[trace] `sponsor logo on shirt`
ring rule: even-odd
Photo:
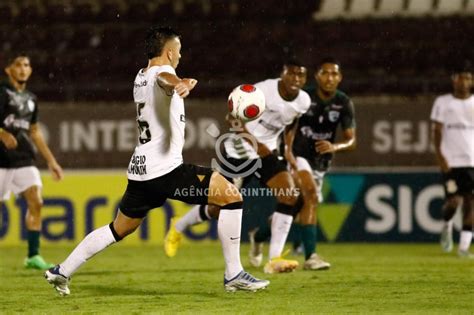
[[[257,122],[260,124],[264,127],[270,130],[274,131],[278,131],[281,129],[278,127],[273,125],[268,122],[265,121],[261,119]]]
[[[465,130],[474,129],[474,125],[470,126],[471,125],[467,125],[460,123],[456,123],[452,124],[448,124],[446,125],[447,129],[458,129]]]
[[[11,127],[24,129],[29,130],[30,126],[30,121],[25,119],[15,119],[15,118],[14,114],[10,114],[4,119],[4,123],[5,127]]]
[[[333,132],[328,132],[318,133],[313,131],[310,126],[305,126],[300,129],[303,136],[315,140],[322,140],[331,139],[333,134]]]
[[[134,87],[137,88],[143,87],[147,85],[147,80],[143,80],[145,81],[138,82],[134,82]]]

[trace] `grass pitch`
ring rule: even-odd
[[[26,248],[0,248],[0,313],[18,312],[62,314],[71,312],[80,313],[124,313],[128,314],[151,313],[193,313],[212,314],[235,313],[270,314],[303,313],[307,314],[344,313],[415,313],[434,314],[459,313],[472,314],[474,310],[474,261],[458,259],[454,254],[442,254],[437,244],[319,244],[319,252],[332,263],[332,270],[319,272],[298,270],[291,274],[264,275],[261,269],[245,268],[256,276],[272,280],[268,290],[252,293],[247,292],[227,293],[223,290],[223,260],[219,243],[184,245],[176,257],[171,260],[165,257],[161,248],[154,246],[128,247],[117,244],[90,260],[73,277],[70,297],[60,297],[44,279],[41,272],[23,269],[22,264]],[[70,251],[70,247],[51,247],[42,249],[43,257],[53,261],[62,261]],[[244,244],[242,248],[242,261],[246,266],[248,245]],[[296,257],[302,263],[304,258]]]

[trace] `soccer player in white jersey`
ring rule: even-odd
[[[220,209],[218,224],[218,234],[222,244],[225,261],[224,288],[228,291],[244,290],[254,291],[267,287],[270,281],[257,279],[243,270],[240,260],[240,242],[242,211],[242,197],[235,186],[218,173],[210,169],[183,163],[182,151],[184,143],[185,115],[183,99],[187,97],[197,83],[196,79],[180,79],[175,72],[181,57],[181,47],[180,36],[170,27],[151,27],[146,38],[146,50],[148,58],[148,66],[138,72],[134,82],[134,98],[137,108],[137,124],[140,132],[137,145],[128,167],[128,185],[121,201],[117,215],[113,222],[95,230],[85,237],[64,262],[46,271],[45,277],[62,296],[70,293],[68,286],[70,277],[87,260],[110,245],[119,241],[137,229],[150,210],[162,206],[167,198],[175,199],[194,204],[212,204]],[[185,193],[191,189],[196,194]]]
[[[433,138],[437,160],[443,176],[446,199],[443,209],[444,224],[441,235],[441,245],[444,252],[449,252],[453,249],[452,230],[453,224],[452,220],[458,205],[462,203],[463,216],[462,229],[459,242],[458,255],[462,257],[474,258],[474,255],[468,251],[473,237],[474,209],[474,96],[470,93],[473,86],[473,74],[468,64],[453,71],[452,78],[453,93],[440,96],[435,100],[431,114],[431,119],[433,123]]]
[[[298,265],[297,261],[283,258],[282,253],[296,211],[300,208],[297,204],[298,196],[293,179],[284,162],[278,159],[278,137],[284,132],[286,142],[285,157],[294,171],[296,168],[296,161],[292,152],[292,144],[296,128],[296,119],[308,110],[311,101],[308,94],[300,89],[306,84],[307,70],[298,60],[290,60],[284,64],[280,78],[267,80],[254,84],[264,92],[266,103],[266,108],[261,117],[245,124],[245,131],[255,138],[257,151],[250,143],[238,136],[228,138],[224,143],[226,156],[229,162],[235,165],[241,165],[244,161],[261,159],[262,165],[257,171],[259,182],[277,193],[276,196],[277,204],[271,219],[271,235],[269,253],[269,260],[264,267],[265,273],[276,273],[293,271]],[[166,238],[168,256],[173,256],[179,243],[180,235],[186,227],[208,219],[216,215],[211,208],[194,207],[180,220],[173,225]],[[263,258],[262,245],[269,233],[261,233],[257,230],[251,233],[251,242],[250,263],[255,266],[260,266]],[[260,234],[263,239],[258,239]]]

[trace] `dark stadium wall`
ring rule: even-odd
[[[436,165],[432,148],[430,144],[430,127],[429,116],[433,100],[432,97],[413,98],[399,97],[355,97],[357,129],[357,147],[354,151],[340,152],[336,157],[334,167],[341,168],[382,167],[386,168],[397,167],[432,167]],[[57,104],[43,104],[41,111],[41,120],[51,147],[64,167],[75,169],[91,168],[122,169],[126,168],[136,143],[137,129],[135,119],[135,109],[133,104],[88,103],[71,105]],[[229,130],[224,119],[227,108],[225,100],[211,99],[208,100],[190,100],[186,106],[186,141],[184,156],[186,161],[209,166],[216,155],[215,141]],[[40,166],[45,167],[41,160]]]

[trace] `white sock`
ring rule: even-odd
[[[175,227],[178,232],[183,233],[186,228],[193,225],[197,224],[203,221],[200,215],[200,209],[201,205],[195,205],[181,218],[176,223]],[[207,215],[207,210],[208,206],[206,204],[206,213]]]
[[[472,240],[473,234],[473,232],[471,231],[462,230],[460,234],[459,246],[459,250],[462,251],[468,251]]]
[[[293,219],[293,216],[285,214],[278,212],[274,212],[272,217],[271,226],[271,235],[269,251],[269,259],[280,257],[284,248],[286,241],[288,235],[290,230]]]
[[[69,278],[80,266],[97,253],[101,251],[110,245],[116,242],[115,238],[108,224],[93,231],[86,236],[76,247],[66,260],[60,264],[60,268],[59,270],[61,274]]]
[[[444,224],[447,229],[448,233],[452,233],[453,227],[453,219],[452,219],[448,221],[444,221]]]
[[[241,233],[242,213],[242,209],[234,209],[230,210],[222,209],[220,211],[218,222],[218,235],[221,242],[226,266],[225,271],[225,279],[230,280],[240,273],[243,269],[240,259],[240,241]]]

